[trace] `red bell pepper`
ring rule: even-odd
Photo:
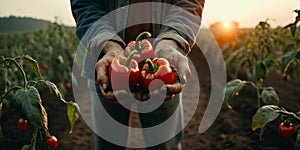
[[[162,58],[154,58],[151,62],[151,59],[146,59],[145,63],[141,72],[140,80],[143,85],[148,89],[150,84],[153,80],[158,79],[164,82],[164,84],[171,84],[175,82],[176,81],[176,77],[170,66],[169,62],[166,59]],[[154,85],[154,87],[155,89],[160,88],[159,85]]]
[[[130,55],[127,58],[121,55],[118,55],[113,59],[109,69],[109,73],[112,86],[113,90],[124,90],[128,89],[128,84],[129,84],[130,91],[131,90],[136,86],[139,79],[140,73],[140,71],[138,67],[138,63],[134,60],[132,58],[134,54],[139,53],[136,51],[132,51]]]
[[[149,58],[154,58],[154,51],[151,43],[146,39],[142,39],[142,37],[146,36],[148,38],[152,37],[150,33],[145,31],[145,32],[140,33],[137,37],[135,41],[133,41],[129,42],[126,48],[125,47],[125,51],[130,53],[131,52],[134,50],[137,50],[138,52],[138,54],[136,54],[132,57],[138,62],[141,70],[141,68],[145,62],[146,59]]]

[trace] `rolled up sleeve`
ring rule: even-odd
[[[105,17],[109,12],[105,6],[104,2],[100,0],[97,1],[93,0],[71,0],[71,7],[73,16],[76,22],[76,34],[83,44],[86,46],[93,56],[99,55],[104,43],[109,40],[113,40],[117,42],[122,46],[126,45],[125,44],[122,38],[116,34],[117,32],[114,26],[111,18]]]
[[[174,0],[170,3],[176,7],[172,7],[169,9],[164,17],[163,25],[160,30],[157,39],[157,41],[163,39],[171,39],[177,42],[177,43],[182,50],[187,54],[188,54],[195,43],[197,35],[199,34],[200,27],[202,19],[202,13],[204,5],[204,0]]]

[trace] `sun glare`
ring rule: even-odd
[[[229,28],[231,27],[231,22],[225,22],[224,21],[223,26],[228,29]]]

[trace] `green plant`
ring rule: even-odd
[[[294,10],[297,14],[295,21],[282,28],[272,29],[267,21],[261,22],[256,26],[255,30],[236,43],[232,46],[225,47],[224,52],[226,63],[229,73],[233,79],[226,84],[225,93],[225,103],[231,110],[230,100],[235,96],[237,96],[242,89],[249,85],[256,89],[258,111],[252,116],[252,130],[260,129],[260,140],[267,127],[267,124],[272,123],[275,119],[282,118],[282,122],[278,126],[278,130],[280,135],[287,137],[294,133],[297,133],[295,149],[300,149],[300,133],[299,129],[300,117],[300,112],[295,113],[287,111],[284,107],[279,107],[279,97],[274,87],[270,86],[265,86],[264,81],[268,78],[269,74],[274,74],[279,73],[284,81],[288,80],[288,77],[297,80],[300,72],[299,63],[300,65],[300,51],[299,46],[300,42],[297,24],[300,20],[300,10]],[[238,76],[240,73],[244,73],[243,76],[246,76],[246,79],[239,79]],[[289,27],[290,33],[286,32]]]
[[[44,108],[41,97],[39,92],[46,89],[53,94],[56,95],[57,99],[61,101],[67,105],[67,112],[69,120],[71,125],[70,132],[72,132],[74,124],[79,117],[79,108],[77,104],[71,101],[65,101],[61,93],[53,82],[47,80],[43,80],[37,61],[28,55],[19,56],[11,58],[0,55],[0,114],[2,114],[3,107],[3,103],[8,103],[15,108],[19,117],[27,121],[33,126],[34,130],[30,144],[23,146],[22,150],[34,150],[35,148],[38,133],[46,137],[52,137],[48,129],[48,121],[46,109]],[[36,77],[35,80],[28,80],[28,76],[32,74],[26,73],[24,67],[29,65]],[[21,83],[19,80],[14,82],[11,74],[16,74],[19,73],[21,77]],[[22,129],[25,128],[23,122]],[[0,135],[2,135],[2,130],[0,130]]]
[[[292,135],[294,132],[297,134],[296,138],[295,149],[299,150],[300,146],[300,132],[299,128],[300,122],[300,112],[296,112],[298,113],[288,111],[283,108],[276,105],[266,105],[259,108],[252,118],[252,127],[251,125],[252,130],[261,129],[260,132],[260,139],[262,139],[263,134],[266,129],[268,124],[273,123],[274,120],[281,118],[281,120],[282,120],[280,124],[278,124],[278,131],[280,135],[284,137],[288,137]],[[297,125],[297,127],[293,126]],[[296,132],[295,131],[296,128]]]
[[[41,73],[43,73],[43,79],[48,80],[54,83],[61,92],[63,96],[69,93],[64,87],[64,83],[71,83],[71,78],[74,77],[72,73],[72,68],[74,57],[77,47],[80,42],[75,33],[75,27],[70,27],[64,26],[57,23],[52,23],[54,24],[49,24],[47,28],[29,32],[9,34],[0,34],[0,55],[7,57],[16,57],[26,55],[28,55],[34,58],[38,61],[39,66],[41,66]],[[31,68],[27,66],[24,66],[23,70],[29,74],[27,76],[28,80],[39,80],[38,76],[34,76]],[[22,77],[21,74],[11,74],[12,79],[14,79],[9,82],[14,82],[14,84],[18,84],[16,79],[20,79]],[[76,78],[73,78],[74,83],[76,83]]]

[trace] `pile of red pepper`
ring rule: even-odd
[[[128,84],[131,91],[132,91],[136,88],[145,88],[149,91],[149,86],[152,81],[158,79],[162,81],[166,84],[171,84],[176,81],[176,77],[169,63],[166,59],[162,58],[154,58],[154,51],[150,42],[146,39],[142,39],[140,38],[146,35],[148,39],[152,35],[148,32],[142,32],[136,39],[136,41],[130,41],[124,51],[130,54],[127,57],[127,58],[121,55],[116,56],[112,61],[109,71],[111,83],[114,90],[120,90],[128,88]],[[153,85],[154,88],[159,88],[160,85]]]

